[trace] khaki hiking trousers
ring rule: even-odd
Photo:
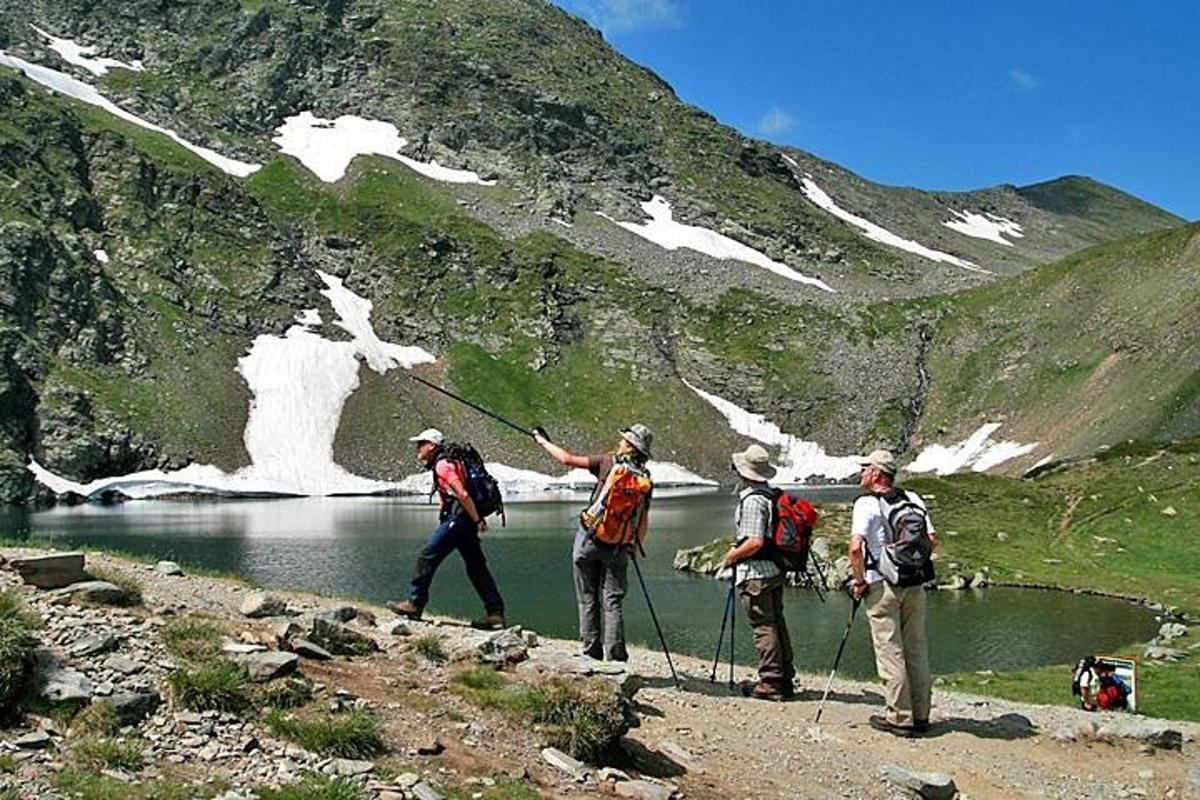
[[[899,725],[911,725],[915,721],[928,722],[931,703],[931,683],[926,626],[926,604],[925,589],[921,586],[899,588],[883,580],[871,584],[864,601],[870,626],[878,674],[885,684],[886,715],[889,722]]]

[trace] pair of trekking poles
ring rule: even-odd
[[[535,430],[528,429],[501,416],[440,386],[424,379],[406,370],[406,375],[413,380],[425,386],[451,398],[531,438],[535,436]],[[668,664],[674,684],[677,689],[682,688],[660,625],[642,572],[636,554],[631,554],[631,560],[649,610],[651,618]],[[637,545],[642,557],[646,552],[639,541]],[[545,434],[544,430],[539,428],[536,432]]]
[[[728,688],[732,690],[734,686],[734,652],[736,611],[735,602],[737,573],[735,564],[731,569],[729,590],[727,594],[724,612],[709,679],[715,683],[727,622],[729,631],[729,661]],[[821,701],[813,722],[818,724],[831,689],[833,680],[848,640],[861,599],[851,593],[852,603],[849,619],[840,642]],[[823,584],[825,578],[818,565],[814,563]],[[809,584],[817,587],[810,575]],[[818,588],[818,596],[824,599]]]

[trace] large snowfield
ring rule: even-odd
[[[1040,443],[1023,444],[1018,442],[992,439],[992,435],[1001,428],[1001,423],[989,423],[982,426],[966,439],[959,443],[947,446],[934,444],[923,449],[916,459],[905,468],[908,472],[918,473],[933,472],[939,475],[949,475],[969,468],[976,472],[983,472],[1010,460],[1031,453]]]
[[[770,446],[779,448],[781,458],[776,466],[779,471],[775,483],[800,483],[812,476],[838,480],[842,480],[853,476],[861,470],[858,456],[831,456],[817,443],[803,440],[791,434],[786,433],[763,415],[752,413],[727,400],[684,381],[685,385],[712,406],[725,417],[733,431]]]
[[[474,171],[450,168],[439,165],[436,161],[424,162],[408,157],[400,152],[408,143],[391,123],[346,114],[332,120],[318,117],[306,111],[287,118],[277,130],[273,141],[283,153],[294,156],[321,180],[330,184],[342,178],[352,160],[359,155],[377,154],[397,160],[426,177],[443,182],[460,184],[495,185],[495,180],[484,180]]]
[[[954,219],[942,222],[943,225],[965,235],[998,243],[1010,247],[1014,246],[1012,242],[1004,238],[1005,235],[1016,238],[1023,238],[1024,234],[1021,225],[1011,220],[988,213],[977,213],[966,210],[953,211]]]
[[[737,260],[760,267],[790,280],[814,286],[827,292],[835,291],[822,280],[805,275],[784,264],[771,259],[763,253],[731,238],[703,227],[688,225],[674,221],[670,204],[662,196],[656,196],[640,205],[650,220],[642,223],[614,221],[623,228],[668,250],[688,248],[720,260]]]

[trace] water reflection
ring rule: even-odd
[[[191,504],[140,502],[122,506],[61,508],[35,513],[8,511],[0,515],[4,536],[54,540],[68,546],[93,545],[244,574],[268,586],[296,587],[381,602],[403,596],[414,557],[437,520],[433,506],[387,498],[315,498]],[[1004,669],[1073,661],[1080,654],[1150,638],[1155,627],[1151,615],[1126,603],[1093,597],[1033,591],[990,589],[984,592],[938,593],[930,596],[931,652],[935,670]],[[485,534],[485,549],[508,606],[509,619],[548,635],[573,638],[576,616],[569,561],[576,503],[546,502],[510,506],[507,527]],[[643,569],[671,647],[711,659],[728,586],[671,569],[675,549],[705,542],[731,529],[733,497],[721,493],[656,502],[651,537]],[[835,594],[823,605],[809,591],[793,590],[787,596],[787,611],[799,667],[814,671],[827,670],[847,620],[850,602]],[[448,558],[434,583],[430,609],[462,616],[476,615],[479,603],[456,556]],[[872,675],[873,663],[865,620],[857,621],[842,664],[847,675]],[[630,641],[658,646],[640,591],[631,575],[627,620]],[[748,663],[754,658],[744,617],[738,618],[738,658]]]

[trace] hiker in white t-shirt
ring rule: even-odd
[[[885,516],[898,505],[907,504],[920,510],[914,513],[923,515],[930,548],[936,543],[936,535],[921,498],[913,492],[900,492],[895,486],[897,463],[893,454],[885,450],[876,450],[862,460],[861,485],[869,493],[856,500],[853,509],[849,554],[853,579],[853,595],[864,602],[869,620],[878,673],[885,684],[886,714],[870,716],[870,727],[901,736],[918,735],[928,730],[931,700],[931,685],[926,628],[926,600],[923,584],[900,585],[911,581],[898,577],[895,565],[883,553],[889,535],[895,536]]]

